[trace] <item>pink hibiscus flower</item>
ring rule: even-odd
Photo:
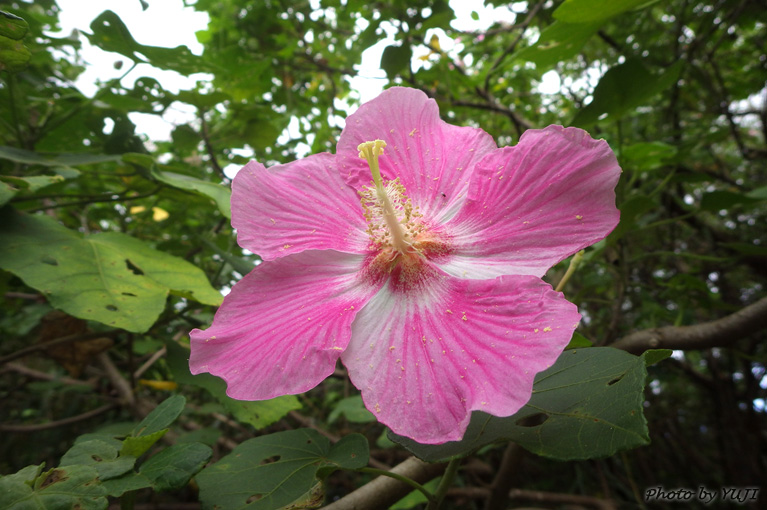
[[[231,398],[254,401],[307,391],[332,374],[339,357],[369,410],[396,433],[428,445],[461,439],[474,409],[498,416],[511,416],[530,399],[534,376],[557,360],[581,318],[575,306],[539,278],[553,265],[607,235],[618,222],[614,191],[621,169],[606,142],[593,140],[584,130],[554,126],[525,132],[516,146],[497,148],[491,136],[479,128],[451,126],[440,119],[436,102],[417,90],[392,87],[348,117],[335,154],[324,153],[269,168],[252,161],[239,172],[233,183],[232,214],[240,245],[260,255],[265,261],[235,285],[219,310],[210,329],[191,331],[191,372],[209,372],[226,380]]]

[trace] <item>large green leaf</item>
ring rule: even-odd
[[[592,103],[580,110],[572,122],[572,126],[587,127],[603,119],[614,120],[638,107],[643,105],[654,96],[670,87],[678,78],[683,64],[681,60],[667,69],[661,75],[655,75],[649,72],[642,63],[640,59],[632,58],[621,64],[610,68],[601,79],[594,90]]]
[[[210,285],[202,271],[184,260],[155,250],[138,240],[119,233],[103,233],[85,237],[62,226],[48,217],[23,214],[8,207],[0,210],[0,267],[17,275],[29,286],[39,290],[47,297],[52,305],[74,316],[137,332],[144,332],[150,328],[164,308],[167,295],[171,291],[207,304],[218,305],[223,298]]]
[[[79,465],[86,465],[96,469],[99,479],[103,481],[123,475],[132,469],[137,459],[133,456],[127,455],[119,455],[119,449],[113,444],[97,439],[94,439],[77,443],[65,453],[60,462],[60,466]]]
[[[616,349],[595,347],[565,351],[554,365],[537,376],[530,402],[514,415],[504,418],[492,416],[481,412],[474,412],[463,440],[439,445],[422,445],[410,439],[390,433],[391,438],[425,461],[437,461],[464,455],[490,443],[510,440],[539,455],[562,460],[586,459],[609,456],[618,451],[646,444],[650,441],[643,412],[643,390],[647,373],[645,359]],[[670,351],[656,352],[652,351],[652,362],[670,355]]]
[[[99,483],[96,470],[89,466],[77,465],[61,467],[42,472],[44,465],[27,467],[13,475],[0,477],[0,510],[58,510],[67,509],[90,510],[101,510],[107,507],[106,491]]]
[[[258,429],[263,428],[279,420],[290,411],[301,408],[301,404],[295,395],[287,395],[264,401],[245,401],[232,399],[226,395],[226,383],[221,379],[210,374],[191,375],[188,364],[189,350],[174,342],[167,343],[168,356],[167,361],[176,382],[183,384],[190,384],[205,389],[221,402],[224,406],[235,418],[241,422],[250,424]]]
[[[118,15],[110,10],[106,10],[93,20],[90,26],[93,34],[86,34],[91,43],[106,51],[119,53],[137,62],[144,62],[149,63],[156,67],[174,70],[184,75],[188,75],[209,70],[208,66],[203,60],[196,56],[185,46],[181,46],[174,48],[168,48],[142,45],[135,41],[130,32]]]
[[[203,470],[196,478],[200,491],[200,498],[204,509],[229,510],[241,509],[256,510],[278,509],[301,500],[311,499],[313,503],[321,503],[324,496],[319,486],[322,479],[336,469],[358,469],[367,465],[369,456],[367,440],[359,434],[351,434],[332,446],[329,440],[313,429],[298,429],[250,439],[240,444],[228,455],[215,464]]]
[[[570,23],[585,23],[604,20],[626,11],[649,3],[648,0],[565,0],[553,13],[553,18]]]
[[[569,59],[577,54],[588,40],[600,27],[602,23],[583,23],[575,24],[556,21],[544,29],[536,43],[513,54],[512,59],[529,61],[535,63],[538,70],[543,71],[554,66],[558,62]]]
[[[677,148],[673,146],[659,141],[653,142],[646,142],[634,144],[624,148],[621,153],[621,165],[624,169],[628,168],[639,171],[648,171],[655,170],[667,164],[677,153]]]

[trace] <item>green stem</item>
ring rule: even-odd
[[[561,292],[564,287],[568,281],[577,269],[584,255],[584,250],[581,250],[574,255],[566,272],[555,289],[556,292]]]
[[[457,458],[450,461],[434,495],[434,499],[429,502],[428,510],[439,510],[446,495],[448,490],[452,485],[460,464],[464,458]]]
[[[435,496],[421,484],[409,478],[399,474],[389,471],[369,467],[365,467],[358,470],[358,471],[383,476],[387,476],[407,484],[408,485],[421,492],[432,505],[435,501]]]

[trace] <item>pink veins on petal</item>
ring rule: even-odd
[[[333,372],[340,358],[368,408],[396,433],[429,445],[462,439],[473,409],[499,416],[511,416],[529,400],[535,375],[552,364],[569,341],[580,319],[576,307],[539,278],[551,267],[574,253],[606,237],[619,220],[614,191],[621,170],[605,141],[591,139],[585,131],[557,126],[527,131],[516,146],[497,148],[489,135],[478,128],[452,126],[440,120],[436,103],[418,90],[392,87],[348,117],[335,154],[324,153],[269,168],[252,161],[234,179],[232,201],[233,222],[241,246],[261,255],[265,261],[234,286],[207,330],[192,330],[190,364],[193,373],[209,372],[226,380],[231,398],[258,400],[310,390]]]

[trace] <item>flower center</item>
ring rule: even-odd
[[[367,232],[374,244],[380,249],[391,248],[394,252],[394,256],[418,252],[414,244],[415,237],[423,230],[423,225],[419,219],[421,215],[414,209],[411,201],[406,195],[404,186],[400,183],[398,178],[392,181],[384,182],[381,176],[378,159],[383,154],[386,143],[382,140],[376,140],[362,143],[358,147],[360,158],[366,159],[370,168],[373,179],[373,186],[366,186],[359,192],[364,213],[368,225]]]

